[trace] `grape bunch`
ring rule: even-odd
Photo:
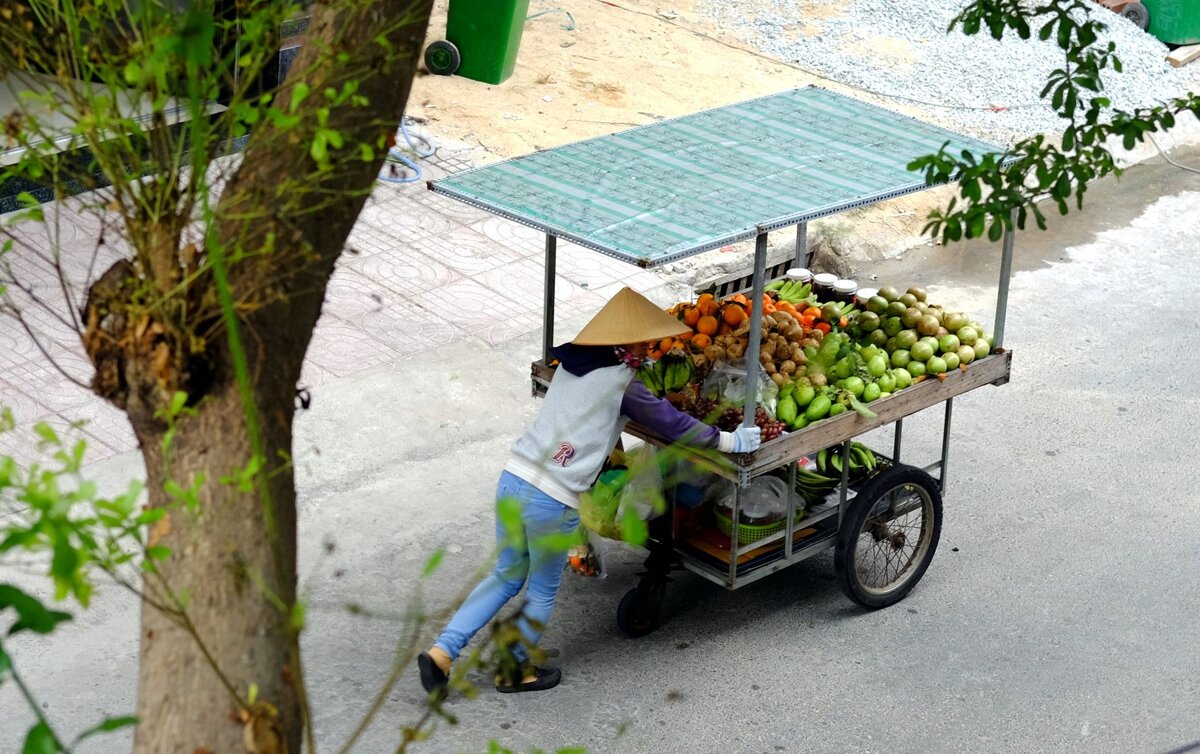
[[[710,424],[719,414],[719,402],[710,398],[698,397],[686,407],[686,413],[697,419]]]
[[[783,422],[772,420],[766,410],[760,407],[756,410],[755,424],[760,427],[762,440],[764,442],[775,439],[780,436],[787,427]]]
[[[730,432],[734,431],[741,425],[744,413],[742,408],[728,408],[720,417],[717,422],[717,427],[722,430]]]
[[[761,440],[765,442],[778,438],[785,429],[785,423],[778,421],[768,421],[759,424],[761,431]]]

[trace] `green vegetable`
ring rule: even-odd
[[[778,420],[783,422],[790,427],[796,422],[798,410],[796,402],[791,395],[784,397],[779,401],[776,412]]]
[[[826,395],[822,394],[815,397],[808,406],[805,412],[805,416],[809,422],[815,421],[823,418],[828,415],[832,405],[830,400]]]

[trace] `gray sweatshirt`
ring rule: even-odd
[[[578,507],[578,495],[593,485],[605,461],[611,453],[627,421],[632,419],[673,441],[683,440],[702,447],[716,447],[718,431],[677,410],[667,401],[654,397],[635,377],[632,369],[601,351],[569,347],[555,350],[562,362],[547,393],[539,415],[512,447],[512,457],[505,469],[524,479],[551,497],[571,507]]]

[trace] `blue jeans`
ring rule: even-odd
[[[452,658],[457,658],[474,634],[490,622],[507,602],[518,594],[528,578],[525,610],[517,625],[530,646],[535,646],[551,615],[567,558],[567,552],[560,547],[548,549],[537,542],[548,535],[571,533],[579,526],[579,517],[577,511],[550,497],[521,478],[506,471],[500,477],[496,495],[497,501],[512,497],[520,501],[522,531],[512,533],[520,545],[506,546],[509,538],[498,515],[496,525],[497,544],[503,547],[492,573],[475,588],[460,607],[435,643]]]

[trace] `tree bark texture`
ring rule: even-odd
[[[262,431],[264,461],[278,539],[273,543],[259,490],[218,481],[247,466],[253,454],[229,350],[219,334],[206,353],[206,394],[191,396],[196,414],[181,417],[168,454],[159,449],[166,427],[154,413],[165,401],[162,379],[141,351],[88,348],[98,371],[114,375],[109,398],[126,409],[141,444],[147,467],[150,505],[167,507],[169,513],[150,533],[152,544],[170,547],[171,555],[159,564],[164,583],[146,576],[148,598],[165,601],[164,587],[184,597],[195,637],[172,617],[143,604],[135,753],[299,752],[303,723],[296,679],[298,641],[288,628],[289,614],[277,604],[291,605],[296,593],[296,519],[294,479],[290,465],[295,388],[333,267],[382,165],[384,149],[371,160],[347,156],[360,143],[374,145],[400,121],[421,52],[432,0],[352,0],[314,9],[308,39],[275,103],[285,109],[298,79],[316,93],[354,79],[369,107],[331,107],[325,126],[340,131],[348,148],[334,153],[335,169],[321,172],[303,146],[264,123],[252,133],[239,168],[222,193],[215,234],[231,259],[230,277],[240,319]],[[186,488],[203,474],[198,511],[184,510],[162,490],[169,479]],[[321,97],[310,96],[299,109],[301,134],[316,123]],[[240,710],[235,693],[244,699],[253,683],[260,704]],[[270,249],[260,258],[236,259],[238,249]],[[340,50],[353,55],[350,65],[331,59]],[[317,201],[329,204],[319,212],[308,211]]]

